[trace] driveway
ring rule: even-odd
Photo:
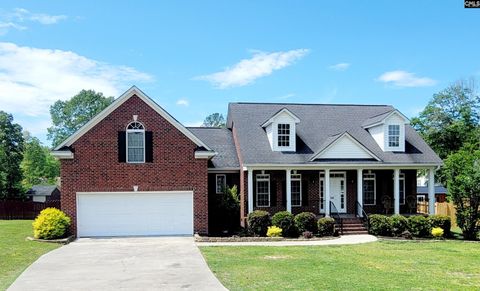
[[[134,238],[115,238],[81,239],[46,254],[41,257],[21,274],[8,290],[160,290],[182,290],[226,290],[211,272],[192,237],[136,237]]]

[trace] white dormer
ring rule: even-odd
[[[405,152],[405,125],[409,123],[409,119],[397,110],[392,111],[384,114],[378,118],[373,118],[375,121],[370,124],[365,125],[364,128],[367,129],[377,143],[383,151]]]
[[[296,124],[300,122],[300,119],[286,108],[284,108],[278,112],[274,115],[261,126],[265,128],[269,142],[273,151],[296,151]]]

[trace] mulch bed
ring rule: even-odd
[[[312,241],[331,240],[339,237],[316,237],[308,239],[302,237],[296,238],[271,237],[242,237],[238,236],[222,237],[217,237],[201,236],[195,233],[195,241],[198,242],[267,242],[290,241]]]
[[[70,243],[71,242],[75,239],[74,236],[68,236],[70,237],[60,239],[46,240],[42,239],[38,239],[31,237],[27,237],[26,240],[41,242],[49,243],[66,244]]]

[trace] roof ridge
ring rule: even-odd
[[[348,103],[344,104],[338,103],[329,103],[331,104],[325,103],[288,103],[280,102],[281,103],[274,102],[231,102],[229,104],[253,105],[292,105],[323,106],[350,106],[373,107],[371,106],[380,107],[390,107],[395,108],[391,105],[385,104],[356,104]]]

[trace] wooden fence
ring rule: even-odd
[[[435,214],[440,215],[445,215],[450,217],[451,218],[452,226],[457,226],[456,221],[456,211],[454,206],[453,203],[450,203],[446,202],[440,203],[436,202],[435,205]],[[427,214],[428,212],[428,202],[424,201],[422,202],[417,202],[417,213],[422,213]]]
[[[60,209],[60,200],[53,200],[45,202],[22,201],[10,200],[0,201],[0,219],[12,220],[15,219],[33,219],[44,209],[50,207],[54,207]]]

